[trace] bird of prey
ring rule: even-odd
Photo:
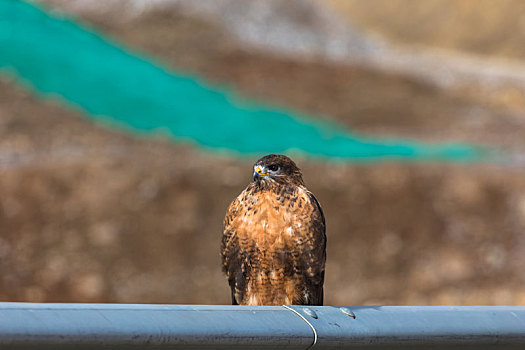
[[[304,305],[322,305],[326,254],[325,218],[319,203],[311,192],[307,190],[303,181],[301,171],[291,159],[283,155],[270,154],[260,159],[254,164],[253,180],[239,196],[230,204],[225,217],[221,251],[223,268],[231,288],[232,305],[283,305],[287,304]]]

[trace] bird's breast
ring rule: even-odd
[[[295,232],[301,225],[305,206],[301,204],[307,199],[303,197],[303,192],[299,189],[288,193],[283,191],[282,193],[270,191],[260,192],[249,195],[241,201],[243,207],[242,214],[235,219],[237,230],[237,234],[241,237],[248,238],[256,242],[273,243],[284,243],[288,238],[292,238]]]

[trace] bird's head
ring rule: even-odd
[[[253,176],[254,181],[260,183],[291,183],[297,185],[304,185],[301,172],[295,163],[289,158],[287,156],[271,154],[261,158],[255,162]]]

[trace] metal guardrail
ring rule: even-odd
[[[176,305],[78,304],[0,303],[0,348],[55,349],[139,348],[178,349],[216,348],[279,349],[318,349],[341,348],[364,349],[383,349],[402,346],[412,349],[424,348],[447,349],[483,348],[525,349],[525,307],[403,307],[338,307],[268,306],[260,307],[238,306]]]

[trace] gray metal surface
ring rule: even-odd
[[[286,306],[280,307],[169,305],[73,304],[0,303],[0,348],[54,349],[141,348],[179,348],[314,349],[342,348],[363,349],[388,349],[394,347],[450,349],[459,348],[525,349],[525,307],[350,307],[343,308],[327,306],[321,307]]]
[[[304,306],[287,306],[301,315],[310,323],[317,333],[316,349],[338,348],[367,349],[373,348],[384,349],[400,346],[413,348],[460,349],[470,348],[481,349],[489,348],[516,349],[525,349],[525,307],[474,306],[464,307],[426,306],[364,307],[352,306],[344,308],[336,307],[308,307],[306,311]],[[313,311],[318,318],[309,316]],[[348,314],[349,309],[355,318]]]
[[[7,346],[40,349],[47,347],[52,348],[78,348],[82,345],[90,349],[114,347],[119,349],[124,347],[159,348],[202,348],[209,347],[226,349],[240,347],[255,349],[262,347],[268,348],[305,349],[312,343],[312,330],[304,321],[281,307],[253,307],[166,305],[87,304],[43,304],[21,303],[0,303],[0,348],[3,349]]]

